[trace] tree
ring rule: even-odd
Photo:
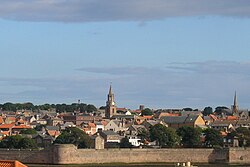
[[[145,143],[145,142],[150,140],[150,135],[149,131],[144,128],[140,128],[139,130],[138,128],[138,135],[137,135],[141,140],[141,142]]]
[[[8,102],[4,104],[3,103],[3,107],[2,105],[4,111],[14,111],[15,112],[16,111],[16,107],[15,104]]]
[[[37,131],[34,129],[24,129],[20,131],[20,134],[37,134]]]
[[[202,113],[204,116],[207,116],[213,113],[213,111],[212,107],[205,107]]]
[[[92,141],[90,137],[84,132],[78,128],[74,127],[69,127],[71,128],[66,128],[56,139],[54,143],[63,144],[73,144],[79,148],[90,148],[92,145]]]
[[[22,138],[20,135],[17,135],[13,136],[8,136],[4,138],[1,142],[1,147],[4,148],[19,148],[19,143]]]
[[[86,111],[89,113],[91,113],[95,111],[97,111],[97,109],[94,105],[90,104],[89,103],[86,107]]]
[[[29,138],[25,138],[27,137],[23,138],[19,141],[18,146],[19,148],[26,149],[33,149],[38,148],[37,145],[33,139]]]
[[[126,137],[124,138],[122,138],[120,144],[120,148],[131,148],[132,146],[132,144],[130,143],[128,138]]]
[[[242,146],[250,146],[250,130],[248,128],[244,127],[241,127],[237,128],[234,134],[234,136],[237,136],[239,141],[239,145]]]
[[[182,109],[185,111],[193,111],[193,109],[188,107]]]
[[[177,134],[181,137],[181,144],[185,147],[198,147],[200,145],[200,141],[201,131],[200,129],[191,127],[184,126],[182,127],[177,130]]]
[[[152,126],[150,130],[150,137],[151,141],[157,141],[159,145],[159,146],[166,147],[172,147],[176,146],[179,142],[179,137],[176,133],[174,129],[170,128],[167,127],[161,124],[157,124],[153,126]]]
[[[46,125],[38,124],[34,129],[34,130],[39,131],[41,131],[46,128]]]
[[[147,108],[146,107],[143,111],[142,109],[141,115],[144,116],[149,116],[153,115],[153,113],[151,109]]]
[[[228,108],[224,106],[219,106],[217,107],[216,107],[214,112],[217,114],[221,114],[224,110],[228,110]]]
[[[35,142],[35,141],[30,138],[23,137],[19,135],[14,135],[16,136],[10,136],[6,137],[1,141],[0,146],[2,148],[21,149],[19,148],[28,149],[32,149],[37,148],[37,146]]]
[[[220,132],[214,129],[211,129],[209,128],[204,131],[205,135],[205,144],[207,147],[222,146],[223,144],[223,138],[221,137]]]

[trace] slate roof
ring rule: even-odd
[[[59,131],[60,129],[60,127],[58,126],[46,126],[46,129],[49,130],[55,130]]]
[[[100,132],[106,135],[106,136],[110,136],[113,135],[117,136],[118,134],[113,131],[109,130],[104,131]]]
[[[200,116],[196,115],[190,115],[188,116],[166,116],[162,117],[162,119],[165,123],[170,124],[176,124],[181,123],[179,124],[186,123],[191,123],[195,122],[195,120]]]
[[[133,115],[114,115],[110,118],[113,119],[133,119],[136,117]]]

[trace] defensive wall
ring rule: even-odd
[[[67,144],[65,145],[55,145],[49,149],[45,150],[0,150],[0,160],[17,160],[23,163],[28,163],[32,164],[36,163],[43,164],[75,164],[98,163],[114,163],[119,162],[124,163],[157,162],[185,162],[190,161],[196,163],[218,163],[216,162],[225,163],[229,163],[250,164],[250,148],[245,149],[243,148],[217,149],[103,149],[99,150],[91,149],[78,149],[73,145]]]

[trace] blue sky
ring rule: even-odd
[[[250,63],[249,59],[250,51],[250,0],[174,0],[129,0],[125,1],[109,0],[73,0],[69,1],[55,0],[32,0],[28,3],[24,0],[0,0],[0,53],[1,59],[0,82],[0,103],[9,102],[32,102],[36,104],[51,103],[74,103],[79,99],[83,102],[93,104],[97,106],[105,105],[106,95],[111,81],[118,107],[136,108],[141,104],[151,108],[176,108],[189,107],[202,109],[207,106],[215,107],[221,105],[230,107],[233,102],[234,91],[237,90],[240,108],[250,108],[250,74]]]

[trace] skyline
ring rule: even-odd
[[[250,2],[246,0],[217,0],[213,3],[209,0],[191,0],[187,3],[182,0],[171,1],[167,0],[144,0],[120,2],[112,0],[80,0],[65,1],[53,0],[42,1],[38,0],[33,0],[28,3],[23,0],[19,1],[12,1],[0,0],[0,52],[1,58],[0,85],[0,103],[9,102],[31,102],[35,104],[52,103],[75,103],[79,98],[82,102],[101,106],[105,105],[106,95],[111,81],[117,106],[136,109],[141,103],[150,108],[173,108],[188,107],[202,109],[207,106],[232,106],[234,93],[237,90],[239,108],[250,108],[250,87],[250,78],[248,72],[250,68],[249,54],[250,34]]]

